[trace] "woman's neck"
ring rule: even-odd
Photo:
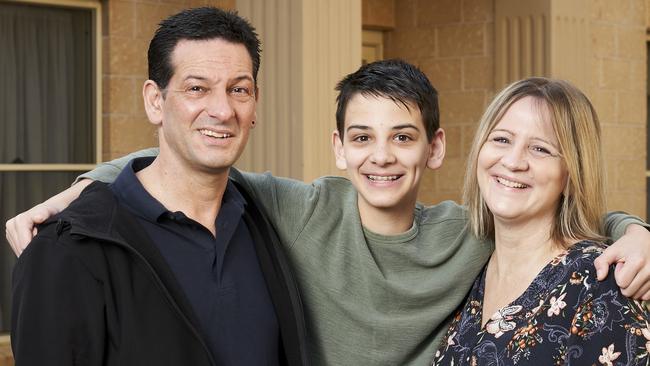
[[[495,220],[495,250],[488,263],[485,282],[485,289],[482,324],[485,324],[496,311],[509,304],[523,294],[541,270],[555,257],[564,251],[563,247],[551,238],[552,220],[536,220],[522,225],[503,224]]]

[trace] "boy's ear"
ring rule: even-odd
[[[339,134],[338,130],[334,130],[332,134],[332,145],[333,151],[335,155],[336,167],[341,170],[347,170],[347,162],[345,158],[343,145],[341,137]]]
[[[158,86],[155,82],[151,80],[146,80],[143,86],[143,96],[145,111],[150,122],[155,125],[161,125],[163,113],[162,108],[164,99],[162,90]]]
[[[429,156],[427,160],[427,167],[434,170],[440,168],[442,165],[445,154],[445,147],[446,143],[444,130],[440,127],[435,133],[433,138],[429,145]]]

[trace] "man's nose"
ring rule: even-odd
[[[206,111],[210,117],[216,118],[218,120],[222,122],[226,122],[234,116],[234,109],[232,105],[232,101],[229,97],[227,92],[225,91],[213,91],[207,101]]]

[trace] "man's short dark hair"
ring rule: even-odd
[[[418,107],[421,113],[427,136],[430,143],[439,127],[439,113],[437,92],[424,73],[414,66],[402,60],[393,59],[378,61],[364,65],[355,72],[348,75],[337,84],[336,89],[339,93],[336,100],[337,104],[336,119],[339,136],[343,139],[346,108],[351,98],[357,94],[387,98],[405,106],[409,110],[409,103]]]
[[[256,82],[260,63],[260,42],[253,26],[246,20],[233,11],[227,11],[212,7],[202,7],[184,10],[162,21],[150,43],[148,51],[148,65],[149,79],[154,81],[161,89],[165,89],[174,72],[171,62],[171,55],[178,42],[182,40],[200,40],[221,39],[232,43],[244,45],[251,57],[253,69],[253,77]]]

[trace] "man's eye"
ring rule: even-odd
[[[369,141],[369,137],[365,135],[360,135],[353,138],[353,141],[360,142],[365,142]]]
[[[231,89],[231,93],[241,95],[245,95],[247,96],[251,95],[250,91],[248,88],[244,87],[234,87]]]
[[[207,89],[201,86],[191,86],[187,89],[189,92],[196,93],[204,93],[208,90]]]

